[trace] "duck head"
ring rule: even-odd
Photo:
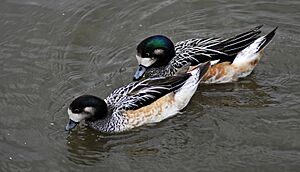
[[[137,70],[134,75],[133,80],[136,81],[141,79],[144,75],[148,68],[166,66],[171,60],[175,55],[175,50],[173,42],[167,37],[163,35],[155,35],[147,38],[142,41],[142,42],[138,44],[136,57],[139,65]]]
[[[89,95],[84,95],[75,99],[70,105],[68,109],[69,121],[66,127],[65,128],[66,131],[69,131],[76,127],[76,126],[80,121],[85,120],[93,121],[98,120],[104,119],[107,115],[108,114],[108,110],[107,105],[105,101],[95,96]]]

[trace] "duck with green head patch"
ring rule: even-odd
[[[145,78],[163,76],[172,76],[179,70],[186,66],[191,66],[191,68],[196,65],[209,61],[211,62],[210,68],[203,78],[202,82],[209,83],[224,83],[234,81],[242,77],[248,76],[253,70],[258,63],[261,57],[263,49],[268,45],[275,35],[276,28],[268,34],[263,36],[260,36],[262,26],[258,26],[248,31],[233,37],[226,39],[214,38],[196,39],[194,38],[178,42],[174,45],[172,41],[167,37],[163,35],[156,35],[148,37],[138,44],[136,58],[139,65],[137,70],[134,75],[134,80],[138,80]]]
[[[172,42],[169,38],[165,37],[162,35],[156,35],[148,38],[144,40],[138,45],[137,49],[137,53],[136,57],[139,64],[139,67],[134,77],[135,78],[141,78],[146,71],[147,68],[151,66],[151,67],[155,67],[164,66],[168,64],[170,60],[169,58],[175,56],[175,52],[173,51],[174,47],[173,43]]]

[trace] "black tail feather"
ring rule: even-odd
[[[228,40],[223,41],[224,50],[222,50],[230,56],[236,55],[239,52],[252,43],[258,38],[260,33],[261,33],[261,30],[260,30],[263,25],[260,25],[244,33],[238,35],[232,38],[226,39]]]
[[[228,61],[233,62],[237,54],[252,43],[258,38],[260,33],[261,33],[261,30],[260,30],[263,25],[260,25],[248,31],[235,36],[231,38],[224,40],[212,48],[214,49],[225,53],[228,55],[221,55],[216,58],[220,58],[220,62]]]
[[[229,45],[233,44],[237,42],[240,42],[242,40],[248,39],[255,36],[259,35],[261,32],[260,30],[263,25],[260,25],[248,31],[235,36],[224,41],[223,42],[224,44]]]
[[[265,37],[265,41],[263,41],[259,48],[257,52],[259,52],[260,51],[268,45],[275,35],[276,31],[278,28],[277,26],[276,28],[271,31],[271,32],[264,36]]]

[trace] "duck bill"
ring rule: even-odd
[[[140,80],[144,75],[145,71],[146,73],[147,68],[145,66],[141,65],[139,65],[137,70],[134,75],[133,80],[136,81]]]
[[[65,131],[69,131],[76,127],[78,123],[79,122],[72,121],[74,120],[69,119],[69,121],[65,128]]]

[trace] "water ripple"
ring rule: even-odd
[[[0,3],[0,79],[0,107],[2,113],[0,117],[0,146],[1,158],[0,171],[81,171],[95,169],[111,171],[137,171],[143,168],[152,171],[297,171],[299,167],[299,99],[299,91],[300,73],[298,60],[299,48],[299,2],[294,0],[282,1],[255,1],[244,2],[232,0],[199,1],[193,0],[139,1],[93,0],[76,1],[64,0],[58,2],[42,0],[7,0]],[[166,34],[176,41],[197,37],[219,36],[224,37],[231,36],[259,24],[264,24],[264,34],[276,26],[280,26],[275,38],[265,51],[264,56],[252,75],[237,82],[219,85],[202,85],[186,108],[175,117],[153,125],[144,126],[125,133],[113,135],[101,134],[82,125],[68,135],[63,129],[67,121],[67,107],[76,96],[89,93],[104,98],[114,89],[131,81],[136,66],[135,49],[139,41],[152,34]]]

